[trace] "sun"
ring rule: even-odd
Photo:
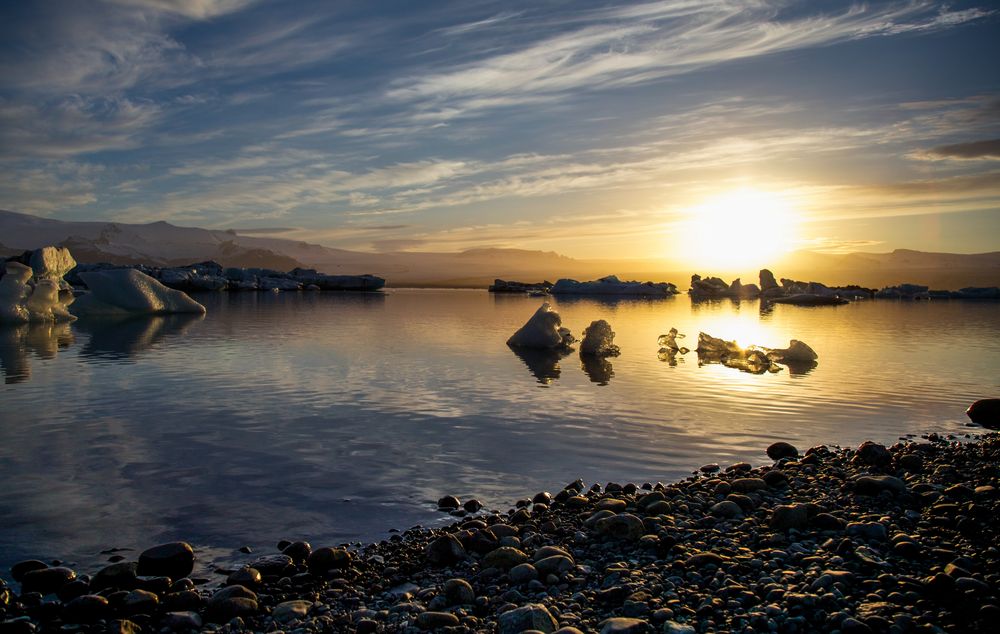
[[[704,274],[746,273],[767,266],[793,249],[797,233],[798,215],[790,202],[782,194],[752,189],[739,189],[714,197],[687,209],[676,231],[680,259]]]

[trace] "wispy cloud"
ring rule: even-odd
[[[855,5],[837,13],[788,17],[781,3],[669,0],[582,15],[570,31],[553,35],[546,33],[515,48],[462,65],[400,81],[387,93],[391,99],[438,102],[454,100],[462,111],[490,105],[489,97],[503,97],[505,104],[527,102],[548,96],[645,82],[690,72],[698,68],[790,50],[822,46],[846,40],[940,29],[983,18],[991,12],[978,9],[950,11],[930,2],[889,3],[875,7]]]

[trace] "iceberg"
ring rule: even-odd
[[[507,340],[507,346],[540,349],[551,349],[566,348],[575,341],[569,330],[561,327],[561,317],[551,307],[547,302],[542,304],[539,308],[525,324]]]
[[[592,322],[583,332],[584,337],[581,344],[580,353],[583,356],[605,357],[612,356],[617,356],[621,353],[618,346],[614,345],[613,341],[615,334],[612,330],[610,324],[604,320],[598,320]]]
[[[61,277],[53,278],[54,270],[41,268],[43,278],[36,277],[34,269],[19,262],[7,261],[4,268],[4,274],[0,281],[0,323],[57,322],[71,321],[76,318],[68,312],[68,306],[74,302],[72,292],[60,289]]]
[[[615,275],[610,275],[595,281],[581,282],[567,278],[559,279],[552,287],[549,292],[554,295],[564,294],[577,295],[603,295],[626,296],[659,297],[670,297],[678,293],[675,284],[662,282],[662,283],[630,281],[620,281]]]
[[[79,297],[73,307],[73,313],[78,316],[87,315],[129,315],[185,313],[206,313],[206,308],[181,291],[168,288],[155,279],[135,269],[111,269],[83,272],[78,275],[87,286],[90,292]]]
[[[710,277],[702,279],[700,275],[694,274],[691,279],[689,295],[695,300],[729,298],[734,299],[751,299],[760,296],[760,290],[756,284],[742,284],[739,277],[728,284],[719,277]]]
[[[803,374],[815,367],[818,356],[814,350],[806,344],[797,340],[790,340],[788,348],[772,349],[761,346],[751,345],[744,349],[734,341],[726,341],[701,332],[699,335],[697,351],[700,364],[711,363],[719,363],[727,367],[756,374],[762,374],[766,372],[777,372],[782,369],[778,364],[787,366],[791,374]]]
[[[808,345],[798,340],[791,339],[788,347],[783,349],[770,349],[767,354],[773,360],[784,363],[799,363],[816,361],[818,357],[817,353]]]

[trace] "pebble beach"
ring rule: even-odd
[[[1000,615],[1000,554],[996,538],[1000,517],[1000,435],[990,434],[961,442],[932,435],[918,442],[906,441],[887,447],[869,441],[856,448],[816,447],[804,451],[780,441],[766,448],[773,465],[706,465],[694,476],[674,483],[570,483],[560,490],[540,492],[505,512],[476,511],[479,503],[445,496],[439,503],[459,516],[451,525],[432,529],[417,527],[378,543],[352,547],[280,542],[272,552],[246,553],[246,565],[215,570],[204,578],[191,578],[197,554],[187,542],[150,547],[134,561],[116,553],[102,570],[75,570],[55,562],[23,561],[2,575],[13,582],[0,587],[0,632],[406,632],[599,632],[604,633],[785,632],[994,632]]]

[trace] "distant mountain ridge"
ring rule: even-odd
[[[685,289],[692,272],[657,260],[579,260],[550,251],[498,248],[477,248],[455,253],[400,252],[372,253],[333,248],[295,240],[242,234],[237,231],[181,227],[163,221],[143,223],[61,221],[0,209],[0,257],[51,244],[69,247],[77,261],[174,266],[213,259],[225,266],[270,268],[285,271],[298,267],[313,268],[328,274],[373,274],[387,279],[390,286],[486,287],[496,278],[531,282],[564,277],[590,280],[613,273],[624,279],[671,281]],[[833,285],[856,284],[875,287],[910,282],[944,289],[1000,285],[1000,252],[973,254],[929,253],[899,248],[891,253],[851,253],[842,255],[800,251],[775,262],[772,269],[777,277],[819,281]],[[698,271],[703,274],[736,276],[727,271]],[[744,272],[744,282],[757,281],[755,272]]]

